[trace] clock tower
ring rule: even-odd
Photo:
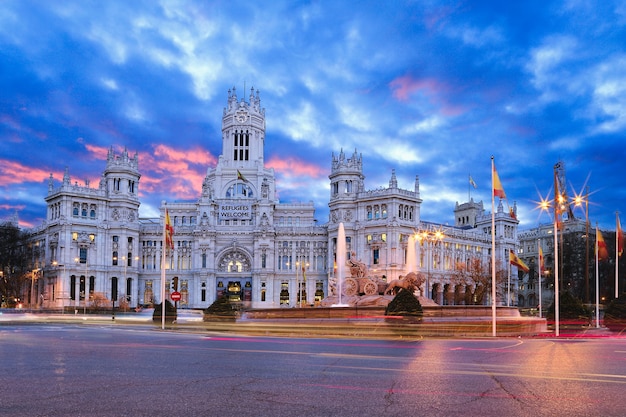
[[[249,103],[244,98],[238,99],[234,86],[233,89],[228,91],[228,101],[223,113],[222,122],[222,147],[221,163],[224,168],[231,167],[239,169],[242,173],[263,165],[265,130],[265,109],[260,107],[259,91],[252,88],[250,92]]]

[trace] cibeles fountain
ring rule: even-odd
[[[346,243],[344,226],[341,222],[338,229],[337,248],[337,268],[335,277],[329,278],[329,296],[322,300],[321,305],[325,307],[379,306],[387,306],[401,288],[408,289],[417,288],[416,296],[422,305],[436,305],[433,301],[418,294],[425,280],[422,274],[415,271],[417,266],[416,262],[415,243],[413,236],[409,238],[407,249],[406,274],[388,282],[377,275],[371,275],[365,263],[360,261],[352,251],[349,260],[346,255]]]

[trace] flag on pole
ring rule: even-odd
[[[469,177],[469,182],[471,186],[475,189],[477,189],[477,185],[473,179],[471,175]]]
[[[620,223],[619,216],[617,216],[617,228],[616,232],[617,248],[618,257],[622,257],[624,242],[624,238]]]
[[[529,272],[529,267],[515,254],[513,250],[510,250],[510,263],[525,272]]]
[[[495,197],[499,197],[502,199],[506,199],[506,195],[499,178],[496,168],[495,169],[495,164],[492,164],[493,169],[492,170],[492,174],[493,196]]]
[[[541,246],[539,246],[539,273],[542,274],[543,274],[544,270],[544,257],[543,252]]]
[[[607,260],[609,256],[607,247],[601,232],[596,226],[596,244],[597,256],[599,260]]]
[[[249,182],[247,180],[242,173],[238,170],[237,171],[237,179],[245,182]]]
[[[165,226],[164,224],[165,232],[165,243],[166,247],[173,250],[174,249],[174,245],[173,240],[174,230],[169,214],[168,210],[166,207],[165,214]]]

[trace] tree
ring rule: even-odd
[[[486,295],[491,288],[491,265],[483,263],[480,258],[471,258],[468,263],[459,262],[455,265],[455,269],[452,276],[452,280],[455,285],[465,285],[465,305],[484,305],[486,301]],[[503,290],[506,279],[506,271],[501,268],[496,271],[497,299],[504,299],[503,294]]]
[[[2,297],[2,305],[11,306],[14,301],[20,298],[20,292],[23,287],[24,282],[28,280],[32,271],[28,269],[31,249],[28,243],[29,234],[23,231],[16,225],[10,222],[0,223],[0,293]]]

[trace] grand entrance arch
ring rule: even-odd
[[[224,251],[221,255],[218,262],[218,272],[216,276],[216,294],[217,298],[226,295],[230,301],[237,302],[247,302],[252,301],[251,255],[234,245],[232,247]]]

